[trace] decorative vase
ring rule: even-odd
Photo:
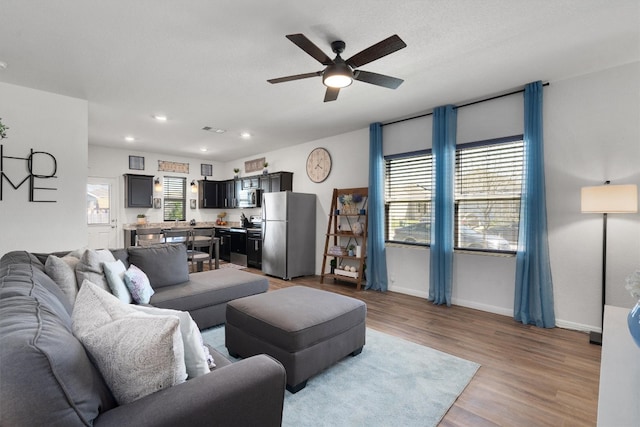
[[[268,170],[269,169],[265,168],[263,170],[263,175],[267,175],[268,174]]]
[[[640,300],[631,310],[628,315],[628,327],[631,335],[635,342],[638,347],[640,347]]]

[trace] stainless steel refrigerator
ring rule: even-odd
[[[267,274],[287,280],[295,277],[315,274],[316,218],[316,195],[283,191],[284,192],[264,193],[262,203],[262,236],[263,240],[262,255],[262,271]]]

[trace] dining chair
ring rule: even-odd
[[[135,245],[138,246],[148,246],[156,244],[164,243],[164,236],[162,230],[159,228],[136,228]]]
[[[214,259],[215,228],[197,228],[192,230],[191,235],[190,247],[188,251],[188,258],[192,266],[195,264],[202,264],[204,261],[208,261],[209,265],[209,270],[212,270],[212,263]],[[216,261],[216,269],[218,265]],[[196,269],[199,270],[199,269],[196,265]]]
[[[189,247],[191,229],[187,228],[174,228],[172,229],[167,229],[163,231],[164,237],[164,243],[182,243],[187,246],[187,250]]]

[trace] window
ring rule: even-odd
[[[455,231],[454,247],[474,250],[503,251],[515,251],[517,247],[519,216],[523,167],[523,145],[522,136],[504,138],[460,145],[456,152],[455,193]]]
[[[386,215],[386,240],[403,242],[410,244],[429,244],[430,240],[432,162],[431,149],[424,151],[386,157],[385,207]]]
[[[186,188],[186,178],[172,177],[164,177],[163,180],[164,202],[164,210],[163,216],[165,221],[169,221],[178,220],[183,221],[185,220]]]
[[[89,183],[87,186],[87,221],[88,225],[108,225],[111,223],[110,214],[110,184],[95,184]]]
[[[460,145],[456,150],[454,224],[454,247],[458,249],[498,252],[516,250],[517,246],[523,163],[523,142],[520,134],[517,136]],[[432,157],[430,151],[386,157],[386,223],[387,241],[421,245],[429,245],[430,241]]]

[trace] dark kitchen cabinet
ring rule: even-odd
[[[225,208],[226,183],[224,182],[216,181],[200,180],[198,188],[199,200],[199,208]]]
[[[260,188],[265,192],[293,191],[293,173],[289,172],[277,172],[260,177]]]
[[[227,208],[234,208],[235,206],[235,180],[228,180],[224,182],[225,184],[224,207]]]
[[[125,200],[125,206],[128,208],[149,208],[153,207],[153,176],[148,175],[124,174]]]
[[[220,238],[220,248],[219,255],[220,259],[225,261],[230,262],[231,247],[231,234],[229,229],[222,229],[218,228],[216,231],[216,236]]]
[[[260,231],[254,231],[252,230],[247,232],[247,262],[248,266],[256,268],[261,270],[262,248],[262,239]]]

